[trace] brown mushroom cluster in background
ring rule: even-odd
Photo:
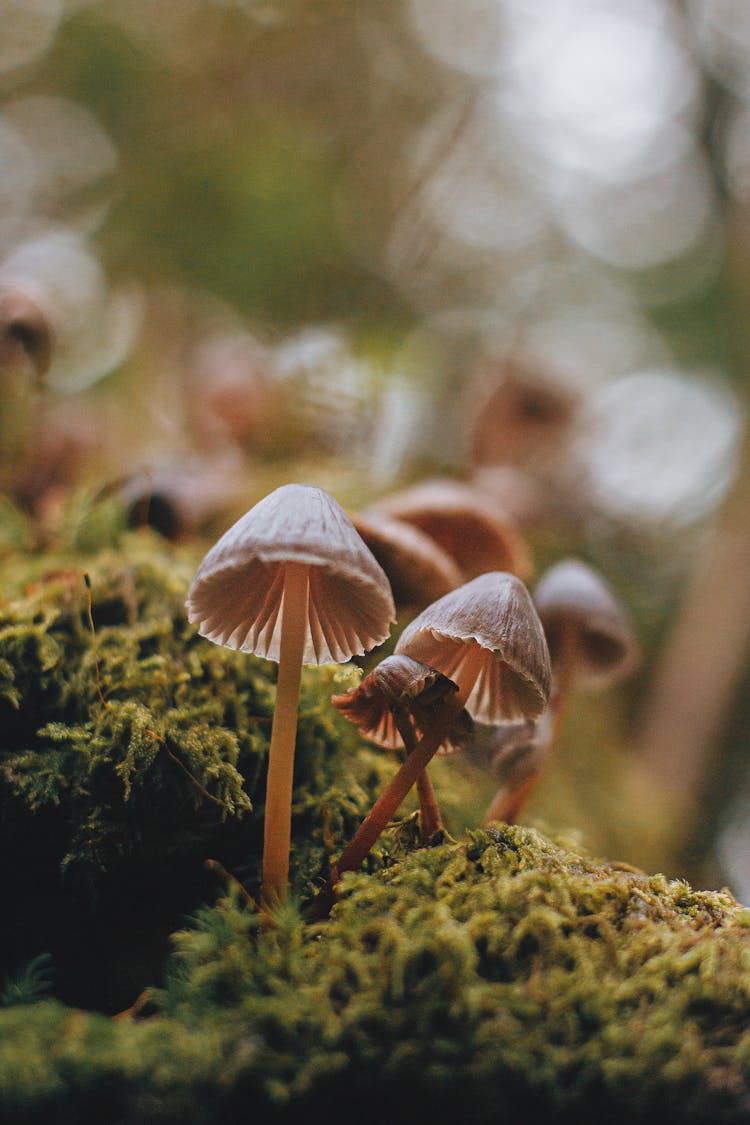
[[[397,607],[420,609],[461,584],[463,579],[461,570],[449,553],[443,549],[435,539],[407,521],[369,511],[351,514],[353,524],[388,576]]]
[[[461,571],[464,581],[490,571],[507,571],[526,581],[531,576],[532,566],[528,548],[523,537],[511,518],[474,487],[449,479],[430,479],[398,492],[381,498],[365,512],[396,519],[414,526],[435,541],[454,561]]]

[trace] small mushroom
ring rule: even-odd
[[[120,483],[118,490],[121,499],[125,506],[127,523],[132,527],[151,527],[167,539],[180,540],[198,532],[226,510],[236,491],[237,480],[241,474],[242,462],[238,452],[230,447],[224,455],[199,455],[160,463],[142,470]]]
[[[566,694],[570,687],[600,690],[610,686],[630,673],[639,661],[639,647],[626,611],[600,576],[582,561],[571,558],[560,561],[545,572],[534,590],[534,601],[545,631],[555,680],[561,693]]]
[[[470,421],[469,456],[473,467],[493,465],[513,465],[546,470],[558,466],[564,459],[574,422],[583,400],[582,390],[568,376],[531,356],[515,356],[486,360],[476,380],[471,383],[472,416]]]
[[[322,906],[332,902],[334,885],[341,873],[358,868],[408,792],[444,740],[464,708],[472,718],[485,723],[539,716],[548,701],[550,685],[550,663],[542,627],[526,587],[512,574],[493,572],[481,575],[427,607],[404,631],[396,647],[396,655],[407,655],[434,668],[456,684],[456,692],[437,701],[421,738],[368,814],[334,868],[320,897]]]
[[[392,749],[405,748],[408,754],[412,752],[420,735],[428,729],[435,704],[457,690],[457,686],[439,672],[404,655],[393,655],[386,658],[350,692],[332,697],[331,704],[357,726],[365,737],[381,746]],[[422,838],[425,843],[432,839],[443,826],[436,797],[426,769],[417,778]],[[444,753],[454,752],[471,734],[472,722],[464,710],[438,750]]]
[[[23,292],[9,287],[0,287],[0,488],[11,488],[19,465],[28,455],[39,420],[39,404],[37,391],[50,363],[52,344],[52,331],[48,321],[37,304]]]
[[[268,904],[283,897],[288,879],[294,749],[302,663],[343,662],[385,641],[396,614],[387,578],[339,504],[323,489],[301,484],[288,484],[266,496],[228,530],[203,559],[192,582],[186,604],[190,621],[198,624],[200,633],[215,643],[279,662],[276,703],[271,736],[265,811],[262,898]]]
[[[513,823],[535,785],[545,762],[555,743],[561,724],[564,705],[572,689],[603,690],[622,679],[632,671],[639,659],[639,647],[627,614],[612,592],[597,573],[581,561],[572,558],[560,561],[545,572],[534,591],[534,601],[545,631],[552,665],[553,687],[550,704],[529,746],[524,768],[511,777],[504,778],[489,807],[486,819],[500,819]]]
[[[351,517],[355,527],[382,567],[389,579],[397,607],[420,609],[462,584],[463,578],[458,566],[448,553],[442,549],[436,541],[410,523],[370,512],[366,514],[354,513]]]
[[[521,534],[510,517],[483,494],[470,485],[447,479],[433,479],[378,500],[365,514],[373,513],[397,519],[413,525],[433,539],[457,564],[466,580],[490,571],[507,571],[525,580],[530,576],[532,569],[529,551]]]
[[[516,721],[495,726],[482,726],[475,724],[474,737],[466,746],[468,759],[494,779],[497,789],[484,817],[485,826],[497,820],[514,824],[528,794],[535,783],[546,756],[552,736],[555,709],[553,688],[550,704],[538,720]]]
[[[490,723],[539,716],[547,703],[550,686],[550,661],[541,623],[524,583],[512,574],[491,572],[479,576],[428,607],[404,629],[394,651],[406,654],[438,670],[458,684],[462,704],[475,721]]]
[[[23,292],[10,288],[2,288],[0,292],[0,373],[4,377],[8,370],[28,365],[33,369],[35,380],[41,380],[49,368],[52,354],[53,332],[51,324],[38,304]]]

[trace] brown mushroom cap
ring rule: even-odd
[[[169,539],[178,539],[196,532],[204,525],[227,510],[235,494],[239,463],[231,452],[225,456],[198,456],[162,462],[139,472],[121,482],[118,491],[126,509],[126,516],[129,526],[137,527],[150,526]]]
[[[52,356],[53,332],[50,322],[37,303],[21,291],[4,287],[0,292],[0,372],[8,366],[16,364],[24,358],[31,363],[38,377],[43,376],[49,368]]]
[[[545,630],[553,667],[558,674],[562,671],[572,684],[585,688],[604,688],[624,677],[638,664],[639,647],[627,614],[613,593],[597,573],[580,560],[570,558],[560,561],[545,572],[534,591],[534,601]]]
[[[457,685],[439,672],[405,655],[393,655],[386,658],[350,692],[332,697],[331,703],[371,741],[388,749],[402,749],[404,742],[394,718],[394,710],[402,709],[410,713],[418,730],[423,731],[428,724],[431,710],[435,704],[457,690]],[[458,750],[470,733],[473,725],[467,713],[463,711],[441,749],[448,753]]]
[[[529,553],[524,540],[511,518],[473,487],[453,480],[434,479],[422,483],[377,501],[366,514],[373,513],[401,520],[413,525],[429,536],[455,560],[465,578],[471,578],[488,571],[503,570],[527,579],[532,570]]]
[[[548,651],[541,623],[525,586],[512,574],[493,572],[483,574],[429,606],[404,630],[395,648],[396,653],[409,655],[437,669],[457,684],[465,699],[465,706],[471,717],[480,722],[495,723],[503,720],[539,716],[548,701],[551,676]]]
[[[471,385],[473,409],[470,425],[470,460],[475,467],[491,465],[516,465],[520,466],[547,465],[559,459],[582,400],[582,391],[560,372],[552,371],[549,366],[532,357],[506,357],[498,361],[487,360],[477,380],[481,386]]]
[[[462,584],[463,577],[456,563],[432,538],[410,523],[370,512],[366,514],[356,513],[351,515],[354,526],[388,576],[396,605],[421,608]]]
[[[308,618],[303,663],[343,662],[385,641],[396,613],[387,577],[338,503],[326,491],[310,485],[290,484],[274,490],[234,524],[205,556],[191,584],[186,604],[190,621],[198,624],[200,633],[215,643],[277,661],[279,654],[285,563],[305,564],[309,572]]]

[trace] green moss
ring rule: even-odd
[[[353,669],[306,669],[303,679],[293,813],[292,898],[266,928],[238,883],[215,875],[224,866],[257,893],[268,738],[274,699],[275,666],[208,644],[187,624],[182,603],[197,557],[147,536],[108,533],[86,553],[71,540],[42,554],[6,547],[4,599],[0,604],[0,864],[5,909],[0,941],[0,1119],[15,1122],[296,1122],[308,1118],[493,1122],[518,1111],[559,1123],[600,1115],[608,1121],[746,1122],[750,1108],[750,912],[724,893],[695,892],[686,883],[595,862],[573,843],[554,842],[527,828],[467,832],[461,840],[421,849],[413,814],[383,836],[364,871],[347,877],[330,920],[314,922],[314,892],[393,768],[392,759],[361,742],[327,700],[360,673]],[[146,985],[151,997],[138,1016],[114,1020],[101,1013],[127,1008]],[[449,783],[451,764],[435,770],[439,791]]]
[[[374,872],[346,877],[343,898],[329,921],[309,924],[296,906],[287,905],[271,930],[259,927],[257,914],[232,894],[199,911],[189,927],[176,934],[165,986],[156,996],[156,1012],[141,1020],[108,1021],[46,1003],[0,1013],[0,1099],[16,1121],[37,1120],[52,1105],[62,1114],[105,1106],[108,1121],[236,1121],[248,1106],[258,1121],[301,1120],[316,1107],[338,1121],[352,1113],[367,1121],[384,1112],[394,1122],[431,1114],[436,1121],[493,1121],[519,1108],[560,1122],[599,1112],[611,1121],[745,1121],[750,1093],[750,953],[747,912],[726,893],[693,892],[683,883],[626,872],[555,845],[530,829],[472,832],[460,843],[412,852]]]
[[[183,600],[196,563],[195,552],[173,549],[147,534],[121,534],[115,545],[88,554],[73,548],[5,556],[5,598],[0,604],[0,867],[19,914],[0,940],[0,972],[12,971],[32,954],[49,949],[72,966],[80,934],[55,917],[55,908],[69,904],[84,935],[110,918],[111,927],[97,931],[108,960],[124,967],[123,985],[112,996],[97,998],[97,988],[85,989],[82,998],[106,1007],[118,1006],[139,980],[136,951],[153,940],[123,927],[122,904],[135,889],[139,909],[155,911],[162,944],[147,954],[140,980],[147,984],[164,954],[167,933],[212,890],[202,862],[211,857],[237,873],[255,894],[259,876],[266,760],[275,693],[276,665],[206,643],[186,620]],[[303,677],[294,804],[293,874],[307,894],[327,870],[332,843],[353,831],[392,767],[386,758],[360,743],[351,727],[327,704],[332,693],[350,687],[356,669],[306,669]],[[61,975],[65,997],[80,1000],[77,983]]]

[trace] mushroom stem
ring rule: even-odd
[[[421,835],[423,843],[428,844],[443,827],[440,811],[436,796],[435,791],[426,769],[424,769],[418,776],[416,784],[419,801]]]
[[[495,794],[486,812],[483,823],[486,826],[495,821],[502,821],[508,824],[516,824],[522,808],[535,788],[545,762],[555,744],[560,726],[562,697],[556,686],[553,686],[548,705],[548,712],[550,716],[550,723],[547,735],[535,734],[536,743],[543,751],[534,770],[523,777],[520,782],[501,785]]]
[[[515,824],[521,809],[531,791],[534,787],[539,775],[538,771],[525,779],[518,788],[509,791],[508,787],[504,786],[498,789],[487,810],[484,820],[484,826],[500,821],[510,824]]]
[[[338,861],[333,865],[326,884],[318,895],[317,908],[321,914],[328,912],[335,899],[335,886],[342,874],[358,869],[400,805],[445,738],[447,732],[462,710],[465,702],[462,693],[457,693],[439,703],[430,727],[416,744],[364,820]]]
[[[418,776],[416,783],[420,809],[420,825],[422,841],[426,844],[442,829],[442,819],[434,788],[425,768]],[[394,709],[394,720],[408,754],[415,749],[417,741],[415,735],[414,728],[408,715],[399,709]]]
[[[287,562],[285,568],[276,703],[272,726],[268,768],[264,831],[262,901],[267,905],[284,898],[288,877],[291,830],[291,812],[294,757],[300,682],[307,628],[309,581],[309,568],[303,563]]]

